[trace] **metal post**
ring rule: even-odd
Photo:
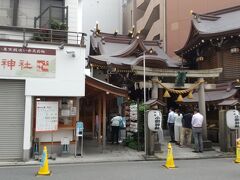
[[[82,136],[81,136],[81,157],[83,157],[83,134],[82,134]],[[83,133],[83,132],[82,132]]]
[[[77,43],[75,44],[79,44],[78,43],[79,32],[77,32]]]
[[[76,132],[75,131],[75,153],[74,153],[76,158],[77,155],[77,150],[78,142],[78,138],[77,134],[76,134],[77,133],[76,128],[75,130]]]
[[[53,156],[53,131],[51,131],[51,158],[54,159]]]
[[[140,140],[139,127],[139,121],[140,117],[139,108],[139,99],[137,99],[137,144],[138,144],[137,148],[138,146],[137,150],[140,151]]]
[[[49,27],[47,28],[52,29],[51,26],[52,17],[52,13],[51,10],[52,12],[52,7],[50,5],[49,12],[49,24],[48,22],[49,26]]]
[[[62,16],[62,23],[66,23],[64,21],[65,12],[64,1],[62,5],[61,4],[62,8],[61,6]]]
[[[36,28],[36,25],[37,21],[36,23],[37,19],[38,18],[34,17],[34,28]]]
[[[26,44],[26,40],[25,38],[26,34],[25,36],[26,30],[24,27],[23,32],[23,42],[25,46]]]
[[[50,42],[54,41],[53,40],[53,31],[54,30],[50,29]]]
[[[75,137],[75,142],[76,140],[75,145],[75,156],[76,158],[79,154],[77,153],[78,151],[78,146],[81,146],[80,149],[80,156],[83,157],[83,133],[84,129],[83,124],[82,122],[76,122]],[[82,142],[79,142],[80,141]]]
[[[68,29],[68,5],[66,8],[66,19],[67,31]]]
[[[146,74],[145,69],[145,53],[146,53],[144,50],[143,55],[143,74],[144,78],[143,76],[144,82],[144,137],[145,151],[146,155],[147,153],[147,125],[145,111],[146,111],[145,107],[146,99],[146,76],[145,72]]]
[[[85,39],[84,37],[85,35],[83,32],[81,38],[80,43],[80,47],[84,47],[85,45],[85,41],[84,43]],[[78,44],[78,39],[77,42]]]

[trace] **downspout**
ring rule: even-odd
[[[12,24],[13,26],[17,26],[18,20],[18,16],[19,4],[19,0],[14,0],[13,5],[13,17]]]

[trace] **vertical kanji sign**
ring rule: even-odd
[[[50,78],[55,77],[56,61],[56,50],[52,49],[32,48],[15,47],[9,46],[0,46],[0,76],[7,77],[33,77]]]

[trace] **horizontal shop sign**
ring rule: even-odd
[[[0,46],[0,76],[7,77],[32,77],[32,78],[36,77],[41,78],[50,78],[55,77],[56,65],[56,49],[29,48],[15,47],[5,46]]]

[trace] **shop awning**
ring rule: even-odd
[[[106,82],[100,80],[93,77],[92,77],[86,75],[85,84],[86,82],[86,95],[90,94],[90,92],[88,92],[88,90],[94,92],[96,96],[100,94],[97,94],[102,92],[111,95],[123,97],[128,97],[128,92],[127,90],[113,85]]]

